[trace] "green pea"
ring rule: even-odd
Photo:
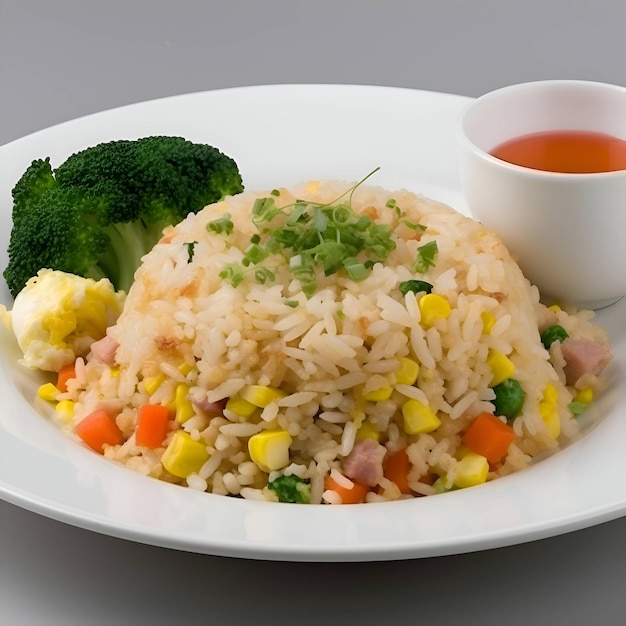
[[[559,325],[553,325],[548,328],[541,333],[541,340],[545,348],[549,349],[550,347],[555,341],[562,342],[569,336],[565,329]]]
[[[509,378],[501,383],[493,387],[496,396],[493,402],[496,414],[506,417],[508,422],[514,420],[521,412],[524,402],[526,394],[517,379]]]
[[[580,415],[585,412],[588,407],[585,403],[573,401],[568,406],[571,412],[574,417],[578,417]]]

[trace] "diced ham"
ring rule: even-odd
[[[385,447],[371,438],[368,438],[356,443],[349,455],[345,458],[342,464],[342,468],[345,475],[355,481],[372,487],[377,485],[383,477],[383,460],[387,451]]]
[[[566,338],[561,345],[561,350],[566,364],[564,368],[567,384],[575,386],[581,378],[591,376],[599,376],[607,365],[613,358],[610,348],[606,343],[583,338]]]
[[[206,414],[211,417],[223,415],[223,411],[226,401],[224,400],[219,401],[215,402],[209,402],[205,396],[204,398],[200,399],[192,399],[192,403],[195,408]]]
[[[113,365],[115,361],[115,355],[119,345],[117,341],[106,334],[103,338],[91,344],[91,353],[97,358],[101,360],[108,365]]]

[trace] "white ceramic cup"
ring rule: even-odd
[[[488,154],[503,142],[531,133],[556,130],[580,130],[604,133],[626,140],[626,88],[602,83],[567,80],[549,80],[509,86],[489,93],[473,101],[460,116],[456,131],[461,186],[472,215],[501,238],[518,261],[527,278],[538,286],[544,299],[554,302],[572,303],[583,308],[602,308],[626,295],[626,170],[581,174],[548,172],[514,165]]]

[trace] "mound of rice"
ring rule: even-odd
[[[107,331],[116,348],[114,361],[91,355],[80,364],[66,397],[76,402],[73,427],[99,408],[112,415],[123,434],[123,443],[105,447],[104,456],[146,475],[212,493],[275,501],[280,497],[268,484],[283,476],[294,476],[310,490],[310,503],[341,503],[343,488],[365,481],[367,502],[422,496],[487,481],[526,467],[534,458],[555,450],[579,430],[570,406],[578,390],[567,382],[559,341],[548,350],[541,343],[540,330],[559,323],[570,336],[605,343],[604,331],[591,323],[592,313],[547,309],[499,239],[476,222],[439,203],[404,190],[393,192],[364,184],[340,201],[378,224],[388,224],[393,247],[385,261],[367,265],[367,275],[352,278],[343,267],[326,275],[317,270],[314,293],[305,293],[293,270],[298,260],[281,253],[272,254],[257,264],[272,271],[263,278],[248,268],[237,281],[226,279],[225,268],[240,264],[252,244],[266,237],[250,217],[256,199],[271,197],[278,207],[295,207],[297,199],[322,205],[335,203],[351,185],[344,182],[309,182],[296,189],[258,193],[246,192],[205,208],[164,233],[162,241],[144,258],[117,324]],[[509,422],[516,437],[501,460],[489,463],[486,476],[459,480],[468,449],[461,439],[479,414],[494,414],[493,355],[505,356],[525,394],[522,412]],[[159,447],[138,446],[135,434],[140,406],[149,403],[171,407],[167,436]],[[162,461],[180,431],[201,444],[202,454],[169,470]],[[427,292],[403,291],[398,286],[410,280],[426,281],[450,310],[426,314],[420,305]],[[277,434],[278,458],[266,463],[250,454],[252,438],[265,431]],[[417,400],[436,421],[418,432],[407,427],[402,409],[409,400]],[[387,460],[402,450],[408,460],[405,486],[386,471]],[[253,412],[236,408],[245,389],[270,392]],[[416,380],[407,380],[399,373],[407,360],[420,366]],[[431,241],[437,251],[418,272],[416,261]],[[593,389],[599,385],[598,376],[588,375],[578,387]],[[359,449],[370,455],[364,477],[358,462]],[[229,215],[232,231],[209,226],[223,221]]]

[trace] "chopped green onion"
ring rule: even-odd
[[[312,227],[316,229],[320,233],[324,233],[328,226],[328,219],[324,212],[320,208],[316,207],[313,212]]]
[[[432,241],[420,246],[417,250],[417,257],[414,268],[416,272],[425,273],[429,267],[434,266],[435,264],[438,253],[438,246],[436,241]]]
[[[215,232],[217,234],[224,234],[228,236],[232,233],[234,226],[231,217],[231,213],[225,213],[222,217],[208,223],[206,228],[209,231]]]
[[[268,268],[264,267],[259,267],[254,270],[255,280],[259,283],[264,285],[267,281],[271,282],[275,280],[275,273]]]
[[[414,230],[423,232],[426,230],[426,226],[423,225],[419,223],[412,222],[407,219],[404,218],[399,220],[399,223],[401,223],[410,228]]]
[[[247,259],[249,263],[256,265],[269,256],[269,252],[258,244],[253,242],[246,251],[245,259]]]
[[[254,224],[258,224],[267,221],[269,222],[282,212],[282,209],[277,207],[273,198],[267,197],[265,198],[257,198],[253,204],[252,213],[252,220]]]
[[[195,246],[198,242],[196,241],[192,241],[194,242],[190,242],[183,244],[187,247],[188,259],[187,263],[191,263],[193,259],[195,251]]]
[[[245,276],[243,268],[241,264],[234,262],[226,265],[223,270],[219,274],[220,278],[231,284],[234,287],[236,287],[243,282]]]
[[[276,278],[273,272],[261,264],[269,255],[280,254],[287,259],[294,278],[298,280],[305,294],[310,297],[316,290],[318,270],[329,276],[343,269],[352,280],[364,280],[376,263],[384,261],[395,247],[392,237],[393,229],[390,225],[377,223],[368,216],[357,214],[350,205],[352,195],[358,186],[376,171],[375,170],[331,203],[326,204],[297,200],[288,206],[278,207],[272,193],[269,197],[257,198],[252,206],[252,221],[259,231],[252,236],[241,263],[233,263],[224,268],[220,276],[234,285],[240,284],[247,271],[253,272],[256,280],[263,283]],[[218,220],[212,223],[211,229],[225,229],[225,225]],[[348,202],[341,202],[341,198],[349,194]]]
[[[369,271],[363,263],[357,261],[354,257],[343,260],[343,264],[350,278],[355,281],[360,281],[367,277]]]
[[[399,283],[399,289],[403,296],[410,292],[416,294],[422,292],[424,292],[428,294],[432,292],[433,285],[425,281],[419,280],[407,280]]]

